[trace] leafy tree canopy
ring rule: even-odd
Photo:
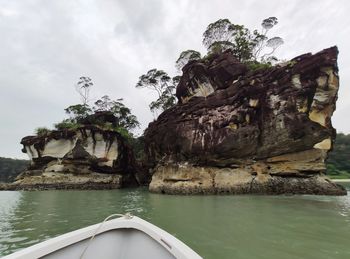
[[[263,20],[261,33],[257,30],[251,31],[242,25],[233,24],[227,19],[221,19],[213,23],[209,24],[203,35],[203,45],[208,49],[209,53],[215,53],[224,51],[228,49],[231,49],[240,62],[251,61],[269,62],[274,61],[270,57],[279,46],[283,44],[283,39],[279,37],[274,37],[269,40],[266,33],[278,23],[277,17],[270,17]],[[266,47],[271,50],[263,54],[262,53]]]
[[[261,26],[262,24],[263,29],[267,30],[266,31],[272,28],[278,23],[278,19],[275,17],[271,17],[267,18],[263,20]]]
[[[252,69],[268,66],[278,59],[272,55],[278,47],[283,44],[283,39],[279,37],[268,38],[266,33],[278,23],[277,17],[270,17],[263,20],[261,24],[262,28],[260,32],[256,30],[251,31],[243,25],[232,24],[229,19],[220,19],[215,22],[208,25],[203,35],[203,44],[207,49],[209,54],[222,52],[230,48],[239,61],[244,62]],[[177,85],[180,77],[171,78],[164,70],[152,69],[145,74],[139,77],[136,88],[147,88],[156,92],[159,98],[149,104],[150,110],[154,113],[157,111],[163,111],[171,107],[176,104],[175,91]],[[201,59],[201,53],[192,49],[181,52],[179,58],[175,61],[175,66],[179,72],[189,61]]]
[[[171,76],[170,78],[167,73],[162,70],[152,69],[145,74],[139,77],[139,80],[136,85],[136,88],[147,88],[156,91],[159,97],[162,95],[163,91],[167,89],[168,85],[171,80]]]
[[[149,106],[151,111],[155,113],[158,111],[163,111],[173,106],[176,102],[175,91],[179,78],[177,77],[172,78],[165,72],[163,70],[151,69],[145,74],[139,77],[139,80],[136,85],[136,88],[147,88],[156,91],[158,95],[158,99],[152,102]]]
[[[155,113],[157,110],[163,111],[168,109],[175,105],[176,101],[176,98],[174,93],[175,91],[176,86],[174,85],[170,85],[162,94],[156,101],[151,102],[151,103],[149,106],[151,111]]]
[[[203,34],[203,45],[209,50],[214,43],[217,42],[230,42],[232,38],[233,35],[232,30],[232,23],[227,19],[220,19],[215,22],[208,25],[207,28]]]
[[[72,119],[79,120],[84,118],[92,112],[92,110],[89,106],[88,104],[75,104],[77,105],[72,105],[64,109],[65,111]]]
[[[104,95],[94,103],[93,108],[86,104],[78,104],[69,106],[65,109],[66,113],[70,115],[70,118],[62,121],[61,123],[55,124],[56,129],[72,128],[76,128],[76,125],[90,123],[102,126],[103,127],[107,125],[107,122],[101,121],[101,118],[97,121],[93,119],[94,115],[99,112],[107,112],[111,114],[115,117],[116,127],[124,128],[128,131],[140,126],[140,124],[137,119],[135,115],[132,114],[130,109],[123,104],[123,99],[111,100],[108,95]]]
[[[82,104],[85,105],[89,102],[89,96],[90,90],[93,85],[93,83],[90,77],[83,76],[81,77],[80,77],[78,82],[76,85],[76,90],[78,93],[82,101]]]
[[[105,129],[111,130],[115,130],[129,136],[130,132],[129,131],[141,126],[135,115],[132,114],[130,109],[123,103],[123,99],[111,100],[109,96],[105,95],[96,101],[93,106],[90,106],[89,101],[89,90],[93,84],[91,79],[88,77],[80,77],[79,81],[76,85],[76,89],[80,96],[83,103],[71,105],[63,110],[69,115],[69,118],[53,125],[57,130],[72,129],[76,129],[84,125],[97,125]],[[47,134],[49,130],[45,128],[39,128],[35,131],[39,137]]]
[[[122,98],[115,100],[111,100],[108,95],[105,95],[95,102],[95,106],[93,108],[94,111],[97,112],[105,111],[110,112],[117,118],[117,121],[118,127],[122,127],[128,130],[131,130],[135,128],[140,126],[140,123],[138,121],[136,116],[132,114],[130,109],[123,104],[123,100]]]
[[[180,55],[175,64],[175,68],[176,67],[178,71],[182,71],[181,70],[189,61],[193,60],[197,60],[201,59],[201,55],[200,52],[193,50],[188,50],[181,52]]]
[[[50,131],[48,128],[44,127],[39,127],[35,129],[35,134],[39,136],[43,136],[47,135]]]

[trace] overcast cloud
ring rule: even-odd
[[[126,0],[65,0],[50,1],[42,0],[0,0],[0,117],[1,121],[0,134],[0,156],[25,158],[19,143],[22,137],[33,134],[35,128],[42,126],[50,127],[65,117],[63,109],[67,106],[81,102],[73,87],[80,76],[90,76],[93,80],[92,98],[98,98],[105,94],[113,98],[123,98],[142,124],[141,132],[153,118],[147,106],[156,97],[151,91],[134,89],[139,76],[152,68],[162,69],[175,76],[174,62],[182,50],[195,49],[205,53],[201,41],[203,32],[208,24],[222,18],[229,18],[233,23],[246,25],[250,29],[260,28],[261,19],[276,15],[280,23],[270,32],[270,36],[281,36],[286,42],[276,53],[279,58],[288,59],[306,52],[316,52],[334,45],[339,47],[340,88],[336,111],[333,118],[333,124],[338,132],[350,133],[350,124],[348,118],[350,107],[350,57],[349,53],[350,39],[350,1],[302,0],[281,1],[277,0],[262,1],[222,0],[218,1],[200,0],[150,0],[146,1]]]

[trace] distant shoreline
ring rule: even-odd
[[[345,183],[349,182],[350,184],[350,179],[330,179],[334,182],[345,182]]]

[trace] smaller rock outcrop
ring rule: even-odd
[[[5,187],[8,189],[105,189],[120,188],[126,186],[133,186],[137,185],[135,160],[132,151],[124,137],[116,131],[106,130],[88,123],[75,129],[53,130],[41,136],[29,136],[25,137],[20,141],[24,148],[21,150],[29,156],[31,163],[27,170],[22,173],[17,177],[15,182]],[[101,114],[97,117],[101,118]]]

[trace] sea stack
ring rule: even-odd
[[[101,119],[105,122],[113,123],[116,118],[107,112],[100,112],[89,116],[84,124],[75,129],[71,129],[53,130],[40,136],[29,136],[25,137],[20,141],[23,146],[22,151],[28,155],[31,161],[30,167],[17,177],[15,182],[7,185],[6,189],[20,189],[29,190],[52,189],[112,189],[137,185],[136,168],[135,160],[132,151],[124,137],[116,131],[103,129],[99,126],[92,124],[89,120],[95,121]]]
[[[183,74],[177,89],[178,104],[162,113],[155,122],[150,123],[145,133],[146,150],[149,162],[153,165],[153,177],[149,188],[151,192],[174,194],[215,194],[219,193],[238,194],[305,194],[346,195],[345,189],[329,180],[324,174],[326,170],[325,163],[328,153],[331,149],[336,132],[331,123],[331,118],[335,109],[339,84],[337,61],[338,47],[331,47],[313,55],[309,53],[297,57],[287,62],[270,67],[258,69],[253,69],[245,64],[238,62],[230,51],[209,56],[201,60],[189,62],[183,69]]]

